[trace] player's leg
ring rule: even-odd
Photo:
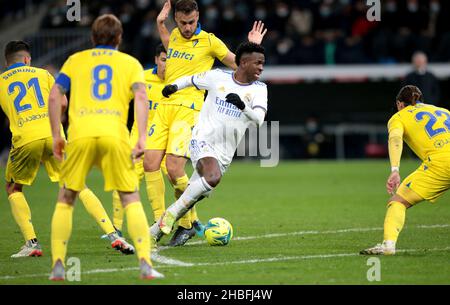
[[[127,224],[128,232],[135,246],[137,255],[139,260],[141,274],[141,278],[145,279],[160,278],[165,277],[153,268],[150,257],[151,249],[151,239],[148,233],[148,229],[149,227],[141,201],[137,192],[119,192],[120,197],[122,202],[127,219]]]
[[[77,193],[81,191],[85,188],[85,180],[97,157],[96,138],[81,138],[67,144],[65,150],[66,158],[62,165],[60,173],[60,190],[58,195],[58,199],[52,219],[51,232],[52,262],[52,272],[50,278],[52,280],[64,280],[65,275],[64,268],[67,246],[71,235],[72,227],[73,208]]]
[[[165,150],[146,150],[144,154],[144,166],[147,195],[153,211],[153,216],[155,221],[161,217],[165,210],[165,185],[163,176],[160,167],[162,161],[164,157]]]
[[[134,254],[134,247],[125,240],[119,233],[113,225],[108,215],[101,202],[98,198],[90,189],[86,187],[79,194],[79,199],[83,204],[87,211],[95,220],[102,230],[103,230],[111,244],[111,247],[125,254]]]
[[[400,186],[399,190],[404,197],[400,196],[399,192],[390,198],[387,209],[384,222],[384,235],[383,242],[373,247],[361,251],[360,254],[373,255],[394,255],[395,253],[397,239],[404,225],[406,217],[406,210],[416,204],[424,200],[421,196],[404,186]]]
[[[51,228],[52,270],[49,280],[60,281],[65,279],[65,260],[67,252],[67,246],[71,235],[72,229],[73,213],[75,200],[77,195],[77,191],[62,187],[59,192],[58,196],[58,200],[52,217]]]
[[[14,258],[32,256],[42,256],[42,249],[38,242],[32,222],[30,208],[23,192],[23,185],[31,185],[36,177],[39,168],[44,146],[44,140],[37,140],[18,148],[12,148],[8,159],[6,171],[6,189],[13,217],[20,229],[25,240],[25,245],[21,247],[19,252],[10,256]]]
[[[197,161],[196,168],[198,175],[195,175],[196,179],[191,179],[188,186],[185,191],[176,202],[169,207],[164,214],[164,215],[158,223],[159,227],[164,234],[168,234],[172,229],[173,224],[181,217],[198,201],[204,196],[207,195],[217,186],[221,179],[222,175],[221,169],[219,163],[215,157],[205,157]]]
[[[105,180],[105,191],[118,190],[126,217],[128,232],[135,246],[141,269],[141,277],[148,279],[162,276],[151,268],[150,254],[151,248],[150,237],[148,233],[149,226],[138,192],[138,177],[133,167],[133,162],[130,158],[131,152],[131,148],[126,145],[120,145],[120,140],[110,137],[99,139],[101,156],[100,164]],[[113,162],[116,166],[110,166]]]
[[[196,111],[185,107],[178,107],[173,114],[173,122],[170,127],[169,136],[166,154],[167,158],[166,162],[169,179],[175,190],[175,199],[178,199],[187,187],[189,179],[185,171],[186,160],[190,157],[189,149],[189,145],[192,135],[191,131],[195,123]],[[179,219],[178,223],[178,227],[174,233],[169,243],[169,246],[182,246],[191,238],[195,236],[196,231],[193,226],[194,221],[199,223],[194,206],[188,212]]]
[[[375,254],[390,255],[395,254],[397,240],[405,222],[406,214],[407,209],[425,200],[433,202],[443,194],[448,188],[448,182],[444,180],[447,175],[441,168],[447,168],[446,164],[440,165],[436,160],[434,163],[428,162],[424,163],[415,171],[403,180],[396,193],[389,201],[384,223],[384,235],[383,242],[372,248],[363,250],[359,253],[371,255]]]
[[[124,211],[122,205],[120,198],[120,197],[117,191],[113,191],[112,194],[113,215],[113,224],[116,229],[119,233],[120,235],[123,233],[121,233],[123,226]]]
[[[188,186],[189,179],[184,169],[187,161],[187,159],[183,157],[171,154],[166,155],[167,158],[166,163],[169,181],[170,181],[174,188],[175,194],[175,200],[179,199]],[[191,238],[195,236],[195,229],[193,228],[191,214],[194,207],[185,213],[178,221],[178,226],[168,244],[170,246],[179,246],[183,245]]]
[[[86,187],[79,193],[79,198],[86,210],[95,220],[100,227],[106,234],[111,243],[112,247],[126,254],[130,254],[134,253],[133,247],[124,240],[120,240],[118,234],[113,226],[111,221],[99,199],[91,190]],[[59,181],[60,163],[54,158],[52,149],[53,143],[52,138],[47,138],[45,141],[45,146],[42,158],[43,163],[49,176],[51,181],[55,182]]]
[[[12,258],[26,257],[33,256],[42,256],[42,249],[37,239],[31,219],[31,211],[29,207],[26,199],[22,191],[23,186],[21,184],[13,183],[7,183],[6,189],[7,187],[8,200],[10,203],[11,209],[14,219],[18,225],[20,229],[25,240],[25,245],[23,245],[18,253],[11,255]]]
[[[86,187],[79,194],[79,198],[86,210],[97,223],[104,232],[109,235],[115,233],[116,231],[104,208],[102,204],[98,198],[90,189]]]
[[[146,144],[146,149],[144,153],[144,159],[143,163],[145,180],[148,199],[152,207],[155,220],[160,218],[165,209],[165,187],[163,178],[160,167],[165,154],[168,136],[168,113],[172,109],[167,105],[159,105],[154,116],[152,123],[150,124]]]
[[[119,237],[121,237],[123,241],[125,241],[122,233],[123,223],[123,219],[125,215],[121,200],[118,191],[114,190],[113,193],[113,223],[117,233]],[[141,158],[138,160],[134,160],[135,171],[138,177],[138,189],[142,179],[144,178],[144,170],[143,159]],[[132,132],[131,139],[131,143],[137,142],[137,136],[135,137]],[[134,247],[127,243],[129,246],[125,247],[134,251],[126,254],[131,254],[135,252]]]

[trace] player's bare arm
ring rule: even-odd
[[[400,175],[398,171],[393,171],[388,178],[387,181],[386,185],[387,191],[389,194],[394,195],[399,185],[400,185],[401,179]]]
[[[68,102],[65,96],[65,90],[60,84],[55,84],[50,91],[48,109],[51,128],[53,140],[53,154],[57,160],[62,161],[63,157],[63,150],[65,145],[65,141],[62,137],[60,128],[61,124],[61,117],[63,104]]]
[[[62,107],[61,110],[61,115],[63,115],[64,114],[68,107],[68,100],[66,95],[64,95],[64,98],[63,96],[61,107]]]
[[[261,21],[255,21],[252,29],[248,34],[248,38],[249,42],[252,42],[257,44],[261,44],[264,37],[267,32],[267,27],[265,30],[264,27],[264,23]]]
[[[157,26],[160,38],[166,50],[168,49],[169,40],[170,36],[170,33],[165,24],[165,22],[167,19],[169,15],[171,9],[171,5],[170,0],[167,0],[164,4],[163,8],[162,9],[157,17]]]
[[[252,42],[257,44],[261,44],[264,37],[268,30],[264,28],[264,23],[261,21],[255,21],[252,29],[248,34],[248,38],[249,42]],[[229,51],[225,57],[223,58],[222,63],[232,69],[235,70],[237,69],[237,66],[235,62],[235,55],[233,52]]]
[[[399,128],[394,129],[390,130],[388,143],[390,163],[391,163],[391,173],[387,181],[386,186],[388,194],[394,194],[399,186],[401,181],[399,171],[400,161],[402,152],[403,144],[403,130]]]
[[[139,137],[137,142],[133,150],[133,157],[138,158],[143,155],[145,147],[146,135],[147,124],[148,114],[148,106],[147,102],[148,100],[144,83],[134,83],[132,88],[134,95],[135,106],[136,112],[136,117]]]
[[[233,52],[229,51],[228,51],[227,55],[222,59],[222,63],[233,70],[236,70],[237,68],[237,66],[235,62],[235,54]]]

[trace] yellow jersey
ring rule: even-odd
[[[162,90],[165,84],[164,80],[160,79],[157,73],[157,66],[156,68],[145,70],[144,73],[144,77],[146,85],[147,93],[149,100],[149,108],[148,117],[147,132],[149,133],[153,131],[151,123],[155,114],[156,109],[163,97],[162,94]],[[131,132],[132,138],[137,140],[138,132],[136,119],[133,124]],[[130,144],[134,145],[137,143],[132,143]]]
[[[119,138],[127,142],[129,141],[129,134],[127,123],[129,104],[133,96],[132,85],[136,83],[145,83],[142,65],[133,57],[108,46],[97,46],[97,47],[79,52],[69,57],[64,64],[56,81],[60,85],[66,90],[70,91],[69,106],[68,142],[85,137],[96,137],[109,136]]]
[[[406,107],[392,116],[388,123],[388,129],[390,134],[394,129],[400,129],[403,133],[403,139],[406,143],[423,162],[429,156],[438,153],[445,153],[450,154],[450,112],[446,109],[418,102],[415,106],[410,105]]]
[[[10,128],[12,135],[12,143],[13,147],[20,147],[33,141],[51,136],[51,132],[48,115],[48,105],[47,103],[50,90],[54,82],[53,76],[46,70],[29,66],[22,63],[17,63],[8,67],[6,71],[0,75],[0,105],[10,122]]]
[[[171,84],[180,77],[192,75],[210,70],[212,68],[215,59],[223,60],[229,51],[224,43],[212,33],[208,33],[200,29],[200,23],[193,36],[189,39],[184,38],[177,27],[171,33],[167,52],[166,69],[166,76],[165,74],[166,83]],[[179,91],[167,98],[163,98],[161,102],[164,104],[169,104],[182,105],[193,109],[200,110],[204,100],[204,90],[198,90],[194,87],[190,87]]]

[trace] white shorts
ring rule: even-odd
[[[210,157],[215,158],[218,162],[222,176],[226,171],[230,164],[223,161],[224,158],[216,151],[212,145],[203,140],[191,139],[189,147],[191,159],[194,169],[196,169],[197,162],[201,159],[206,157]]]

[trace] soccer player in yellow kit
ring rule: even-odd
[[[60,190],[51,225],[52,257],[52,267],[51,280],[65,280],[64,263],[72,227],[72,219],[74,202],[78,192],[82,190],[89,171],[95,165],[101,168],[105,182],[105,191],[118,190],[127,217],[128,231],[133,241],[139,261],[141,278],[150,279],[164,276],[152,268],[150,257],[151,246],[148,231],[148,223],[137,190],[137,177],[134,167],[133,158],[142,156],[145,145],[148,108],[142,66],[136,59],[117,50],[121,40],[123,31],[121,22],[113,15],[107,14],[99,17],[93,22],[91,35],[94,48],[75,53],[66,60],[54,85],[51,90],[49,98],[49,112],[53,141],[53,152],[56,158],[63,159],[63,149],[65,156],[61,169]],[[126,127],[130,100],[134,97],[139,137],[133,151],[129,144],[129,133]],[[64,94],[70,91],[68,140],[66,145],[60,134],[61,105]]]
[[[154,126],[151,123],[162,96],[162,90],[164,87],[165,69],[165,65],[167,53],[163,45],[161,44],[157,46],[155,54],[155,67],[144,71],[144,75],[149,101],[148,109],[149,109],[147,129],[147,134],[152,134]],[[161,183],[152,188],[147,189],[147,192],[157,193],[150,196],[153,200],[151,204],[155,221],[161,217],[165,210],[164,201],[160,197],[161,195],[164,199],[165,191],[164,181],[162,178]],[[113,195],[113,219],[114,227],[120,231],[122,230],[123,220],[123,210],[118,193],[114,190]],[[138,174],[138,179],[140,182],[144,175],[143,159],[139,159],[135,164],[136,173]],[[138,132],[137,123],[135,119],[130,136],[130,144],[134,145],[138,138]],[[166,173],[165,164],[165,159],[163,159],[161,166],[161,170]]]
[[[52,182],[59,181],[60,163],[52,155],[52,142],[50,126],[48,116],[48,106],[47,102],[50,90],[54,83],[54,79],[48,71],[31,66],[30,46],[22,41],[10,41],[5,48],[5,57],[7,65],[7,69],[0,77],[0,105],[9,119],[12,136],[12,146],[9,156],[6,171],[6,188],[14,219],[20,228],[25,240],[25,244],[18,253],[12,255],[13,258],[42,255],[42,249],[38,241],[31,219],[31,211],[23,192],[23,185],[31,185],[34,181],[42,161]],[[80,192],[80,199],[87,210],[96,220],[111,242],[112,246],[125,253],[134,253],[133,247],[117,234],[106,212],[97,197],[89,189],[85,188]],[[67,108],[67,99],[63,97],[63,107]]]
[[[205,91],[194,88],[188,88],[161,100],[152,123],[154,130],[153,134],[148,137],[145,153],[144,166],[147,184],[147,189],[161,189],[160,185],[163,178],[159,170],[162,159],[166,156],[166,165],[169,179],[176,191],[176,197],[179,198],[186,188],[189,180],[184,169],[186,162],[189,157],[188,147],[191,136],[191,131],[194,126],[204,100]],[[198,4],[193,0],[178,0],[175,5],[175,21],[177,26],[170,34],[164,24],[171,9],[170,1],[166,1],[157,19],[158,30],[162,41],[167,51],[166,76],[166,83],[171,83],[183,76],[192,75],[210,70],[216,58],[230,68],[236,71],[235,56],[215,34],[205,32],[198,23],[199,17]],[[195,235],[195,226],[201,232],[195,207],[179,220],[179,227],[175,232],[169,244],[173,246],[183,245],[186,241]],[[248,39],[252,42],[260,44],[266,32],[261,22],[255,23],[253,28],[248,35]],[[148,193],[149,201],[154,202],[155,198],[165,199],[155,191]],[[157,236],[157,240],[161,237]]]
[[[386,183],[387,192],[393,195],[389,201],[384,223],[384,239],[382,243],[370,248],[361,251],[360,254],[371,255],[394,255],[396,251],[396,242],[405,222],[406,210],[425,200],[435,202],[444,192],[450,188],[450,112],[446,109],[423,103],[422,92],[415,86],[409,85],[402,88],[396,98],[396,105],[398,112],[392,116],[388,123],[389,139],[389,154],[392,171]],[[422,161],[420,167],[401,182],[399,171],[401,155],[404,141]]]

